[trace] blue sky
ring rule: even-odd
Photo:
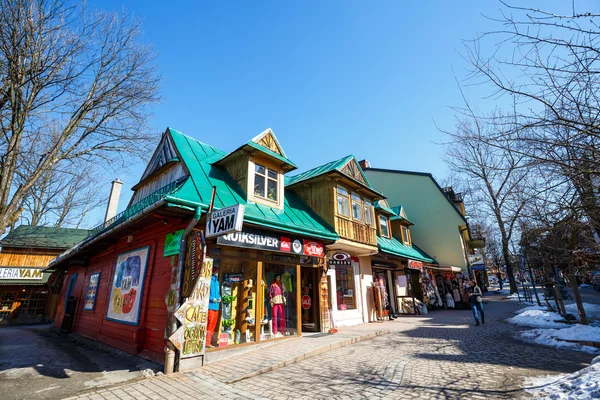
[[[463,41],[491,28],[491,22],[481,15],[497,15],[499,3],[494,1],[428,2],[382,1],[375,2],[337,1],[252,1],[227,2],[181,1],[161,2],[132,0],[128,1],[90,1],[93,6],[110,10],[124,9],[144,19],[145,40],[151,43],[158,54],[158,64],[164,78],[162,90],[165,100],[154,108],[154,117],[150,124],[159,136],[168,126],[224,150],[232,150],[269,127],[273,129],[287,154],[302,170],[351,154],[368,159],[373,167],[426,171],[441,179],[446,176],[442,146],[437,145],[445,139],[433,122],[447,129],[454,125],[454,112],[448,107],[461,105],[461,97],[455,81],[453,69],[461,80],[466,76],[467,63],[461,57]],[[130,188],[140,177],[143,168],[138,167],[120,177],[125,183],[121,204],[121,210],[131,196]],[[479,93],[471,93],[472,100],[485,93],[478,87]]]

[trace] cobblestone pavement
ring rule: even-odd
[[[549,348],[518,341],[512,337],[518,328],[503,321],[519,306],[514,303],[493,298],[486,306],[486,324],[478,327],[473,326],[472,313],[467,310],[436,311],[422,317],[404,317],[385,325],[393,328],[391,333],[327,352],[264,374],[227,384],[226,374],[221,378],[216,374],[204,374],[203,369],[166,377],[155,378],[88,394],[81,399],[210,399],[217,398],[320,399],[370,399],[387,398],[391,399],[466,398],[480,399],[493,398],[517,398],[528,397],[521,387],[524,377],[572,372],[586,366],[593,357],[586,353]],[[243,354],[237,358],[242,368],[246,361]]]

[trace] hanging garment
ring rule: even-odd
[[[453,297],[455,302],[460,302],[461,300],[460,294],[458,289],[456,288],[454,289],[453,290]]]
[[[447,293],[446,296],[446,301],[447,305],[449,308],[453,308],[455,307],[455,303],[451,294],[449,293]]]
[[[437,286],[435,287],[434,288],[436,297],[436,301],[435,305],[439,307],[443,307],[443,303],[442,299],[440,295],[440,293]]]

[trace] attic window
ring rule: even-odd
[[[402,232],[403,240],[404,244],[410,245],[411,244],[410,240],[410,236],[408,227],[404,226],[402,226]]]
[[[380,233],[382,237],[390,238],[389,225],[389,221],[387,217],[381,215],[380,217],[379,215],[380,225]]]
[[[278,198],[278,175],[276,171],[267,168],[259,164],[255,164],[254,194],[256,197],[260,197],[272,201],[277,202]]]

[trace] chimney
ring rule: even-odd
[[[112,185],[108,201],[105,217],[105,222],[113,218],[116,214],[118,208],[118,204],[121,190],[123,182],[118,178],[112,181]]]
[[[363,170],[370,168],[371,168],[370,164],[368,160],[364,159],[364,160],[359,161],[359,164]]]

